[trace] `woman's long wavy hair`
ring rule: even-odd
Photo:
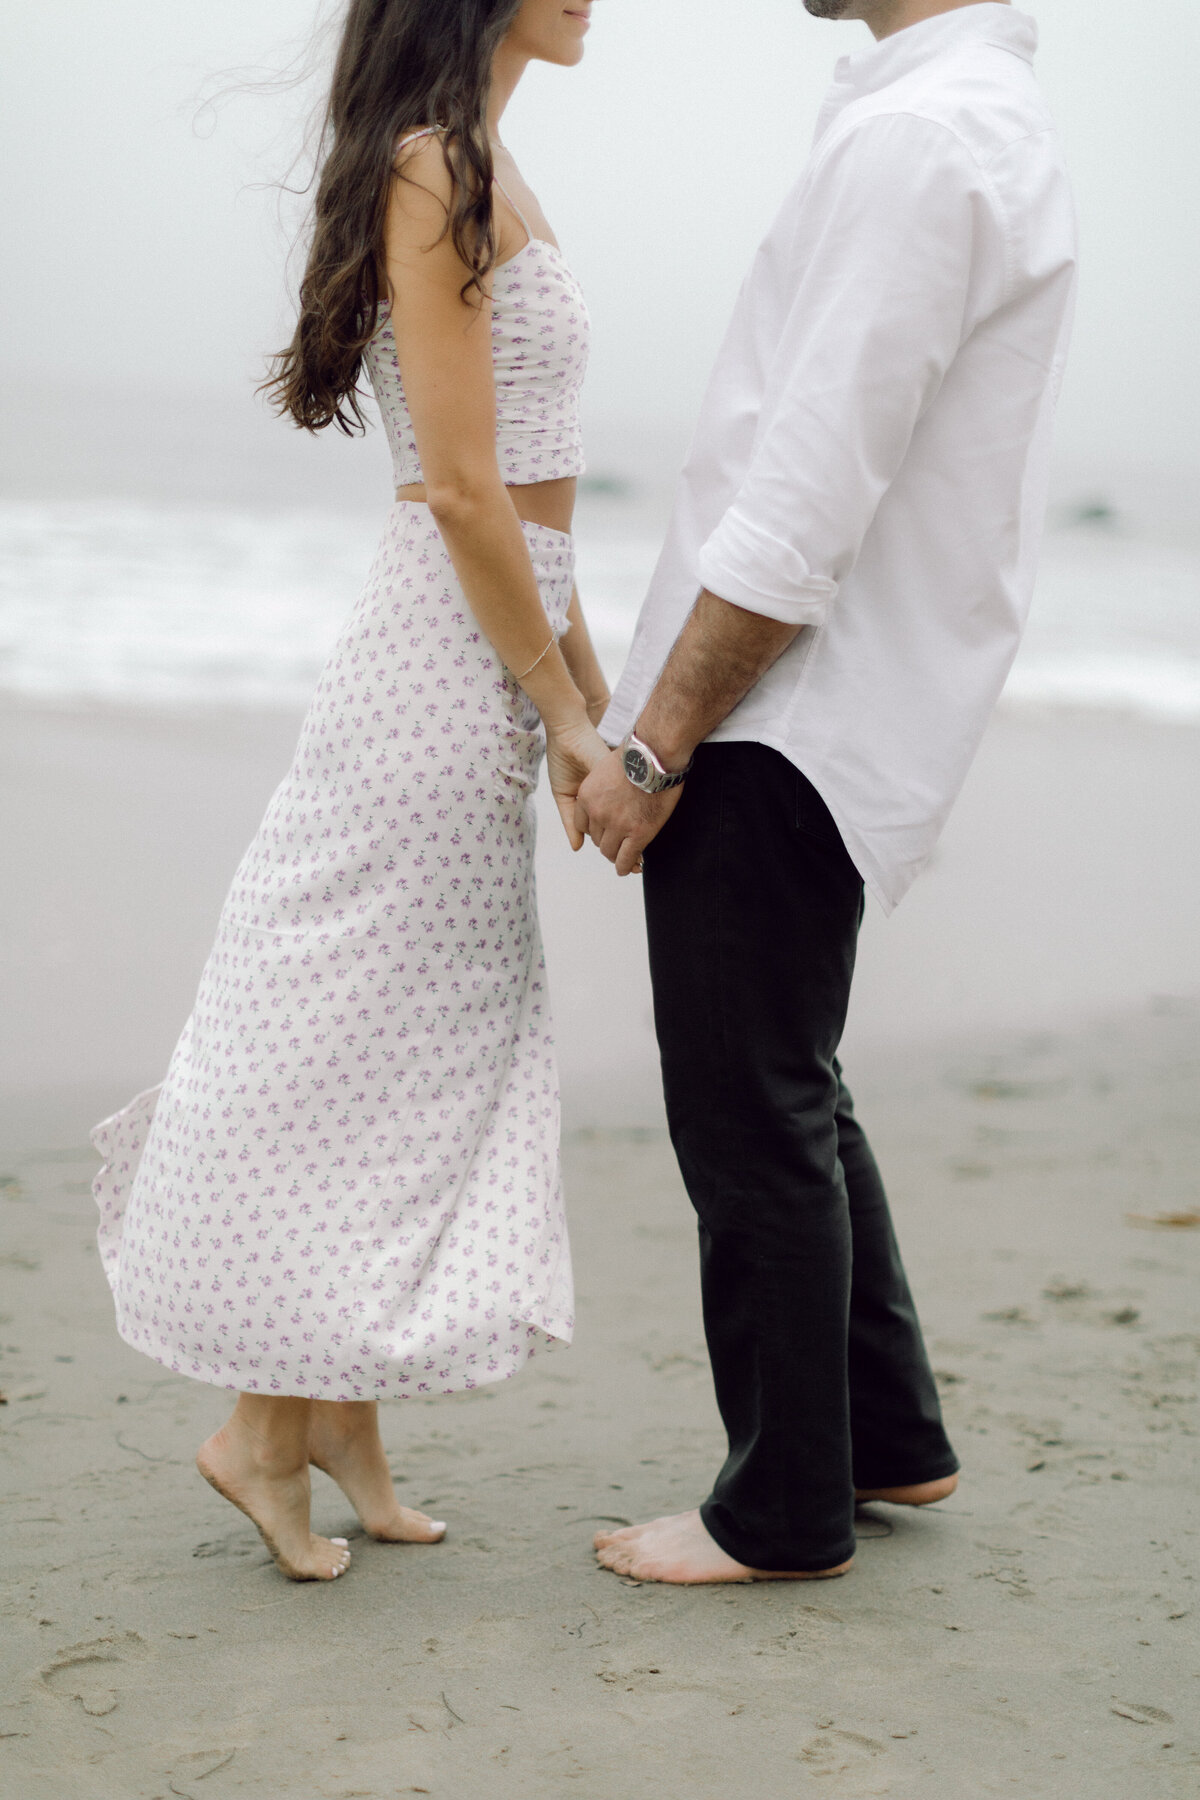
[[[364,350],[377,328],[380,303],[387,291],[384,257],[384,230],[398,139],[427,126],[438,126],[453,190],[445,228],[470,275],[463,291],[482,290],[497,253],[492,200],[493,162],[486,117],[493,57],[521,5],[521,0],[350,0],[320,133],[311,243],[299,294],[299,315],[293,340],[271,363],[271,374],[262,387],[278,410],[312,433],[331,424],[347,435],[366,429],[358,385]]]

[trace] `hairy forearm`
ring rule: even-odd
[[[437,523],[475,619],[507,667],[519,679],[550,729],[584,716],[585,702],[560,648],[546,649],[552,635],[520,522],[508,493],[500,486],[494,493],[431,503]]]
[[[695,749],[738,704],[797,636],[800,627],[787,625],[736,606],[703,589],[636,724],[636,731],[668,768],[683,768]]]

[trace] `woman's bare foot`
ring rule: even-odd
[[[378,1410],[375,1402],[338,1402],[314,1401],[309,1426],[308,1460],[329,1475],[347,1495],[368,1535],[384,1542],[435,1543],[445,1537],[446,1524],[399,1503],[378,1428]]]
[[[310,1525],[311,1489],[307,1449],[309,1400],[241,1395],[230,1420],[203,1445],[195,1458],[199,1472],[222,1495],[253,1521],[281,1571],[292,1580],[332,1580],[341,1575],[351,1559],[345,1539],[330,1539],[313,1534]]]
[[[603,1567],[634,1579],[679,1584],[824,1579],[843,1575],[851,1568],[851,1560],[825,1570],[792,1572],[754,1569],[740,1564],[724,1553],[707,1532],[697,1510],[614,1531],[597,1533],[595,1540],[596,1555]]]
[[[916,1506],[930,1505],[948,1497],[956,1490],[958,1483],[957,1473],[940,1479],[923,1483],[873,1489],[856,1489],[855,1498],[857,1502],[880,1501],[896,1504]]]

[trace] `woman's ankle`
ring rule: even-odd
[[[291,1397],[264,1397],[242,1394],[223,1430],[226,1441],[241,1455],[246,1457],[260,1473],[271,1478],[284,1478],[307,1465],[307,1450],[312,1402]]]

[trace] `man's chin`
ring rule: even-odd
[[[851,8],[852,0],[804,0],[805,8],[813,16],[830,19],[838,19],[847,16]]]

